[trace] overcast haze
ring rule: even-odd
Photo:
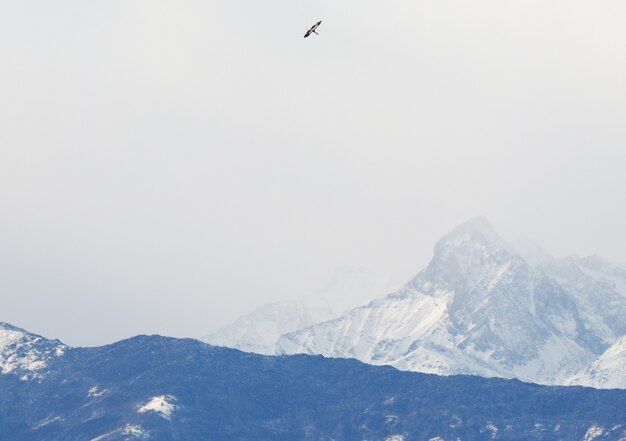
[[[506,238],[525,233],[556,256],[596,253],[626,263],[626,1],[587,1],[295,0],[241,1],[71,1],[5,2],[0,20],[0,319],[73,345],[96,345],[142,333],[195,337],[205,335],[264,302],[298,298],[321,290],[339,267],[365,268],[393,287],[426,265],[438,238],[469,217],[484,215]],[[320,35],[302,39],[307,28],[321,18]]]

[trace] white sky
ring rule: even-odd
[[[143,333],[202,336],[266,301],[293,299],[318,291],[339,267],[365,268],[397,284],[426,265],[436,239],[471,216],[485,215],[504,236],[524,233],[556,255],[596,253],[626,263],[626,1],[602,1],[326,0],[81,1],[25,1],[3,4],[0,31],[0,319],[73,345],[95,345]],[[302,39],[305,29],[321,18],[320,36]]]

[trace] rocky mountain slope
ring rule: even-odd
[[[570,384],[582,385],[597,388],[611,389],[616,388],[626,389],[626,335],[620,339],[608,349],[596,360],[571,380]]]
[[[0,374],[4,374],[11,373],[18,376],[24,381],[34,378],[41,378],[44,374],[46,368],[51,359],[62,356],[66,348],[61,342],[44,339],[43,337],[35,335],[5,323],[0,322]]]
[[[626,334],[626,270],[607,262],[598,256],[594,256],[583,258],[575,256],[545,261],[539,265],[540,270],[555,280],[574,298],[587,326],[603,341],[601,345],[605,350],[607,345],[614,343],[617,339]]]

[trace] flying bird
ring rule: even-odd
[[[320,26],[321,22],[322,21],[319,21],[311,27],[306,33],[304,36],[305,39],[313,33],[319,35],[316,31],[316,29]]]

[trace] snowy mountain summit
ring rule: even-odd
[[[5,323],[0,322],[0,375],[11,373],[19,375],[21,379],[25,381],[34,378],[40,378],[47,365],[48,360],[53,357],[58,357],[63,355],[65,348],[63,344],[57,341],[48,340],[42,337],[27,332],[21,329]]]
[[[283,335],[277,345],[277,352],[286,354],[303,353],[355,358],[373,364],[390,364],[400,369],[445,375],[462,374],[516,378],[539,383],[562,384],[594,360],[626,331],[626,315],[616,316],[613,312],[626,307],[626,296],[603,281],[602,272],[579,271],[590,287],[602,284],[607,290],[591,294],[585,290],[567,289],[567,285],[544,269],[543,264],[531,265],[503,240],[484,218],[475,218],[457,227],[437,243],[430,264],[397,292],[350,311],[339,318]],[[611,308],[601,306],[603,299],[610,302]]]

